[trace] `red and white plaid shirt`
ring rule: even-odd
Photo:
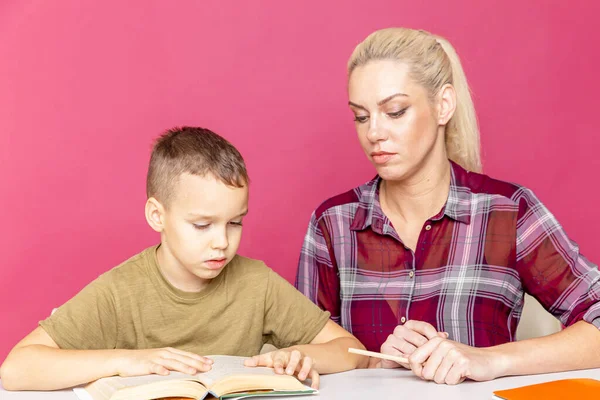
[[[597,266],[580,254],[578,246],[569,239],[555,218],[530,190],[517,185],[496,180],[484,175],[469,172],[452,162],[450,193],[444,208],[423,226],[414,252],[405,247],[389,220],[382,212],[379,200],[379,177],[357,188],[327,200],[313,213],[300,257],[296,287],[320,307],[330,312],[333,320],[355,335],[370,350],[378,350],[397,325],[409,319],[426,321],[441,331],[449,332],[450,339],[473,346],[485,347],[513,341],[522,310],[525,291],[537,298],[544,307],[568,326],[583,319],[600,328],[600,273]]]

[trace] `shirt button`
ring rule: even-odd
[[[401,321],[402,325],[403,324],[406,322],[406,318],[404,317],[402,317],[400,321]]]
[[[431,225],[426,225],[425,229],[428,231],[431,230]]]
[[[414,277],[414,272],[412,271],[409,272],[409,277],[412,278]]]

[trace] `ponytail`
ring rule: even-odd
[[[481,172],[482,168],[480,156],[480,137],[476,114],[468,83],[457,53],[450,43],[445,39],[436,36],[437,41],[441,46],[446,54],[450,62],[452,77],[452,84],[455,90],[457,99],[456,104],[456,109],[453,116],[447,124],[445,134],[446,150],[449,158],[459,164],[466,169],[475,172]]]

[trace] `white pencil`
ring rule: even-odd
[[[395,362],[404,364],[408,364],[408,359],[403,357],[397,356],[388,355],[376,352],[369,351],[357,349],[355,348],[350,348],[347,350],[351,353],[363,355],[393,361]]]

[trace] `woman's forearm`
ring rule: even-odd
[[[558,333],[540,338],[531,339],[509,343],[489,348],[489,350],[495,352],[501,361],[501,368],[499,376],[516,375],[523,375],[567,371],[572,370],[594,368],[600,368],[600,330],[593,325],[584,321],[580,321]]]

